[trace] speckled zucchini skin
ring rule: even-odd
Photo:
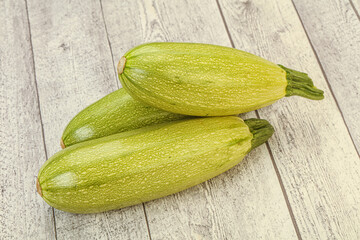
[[[53,156],[45,163],[39,172],[37,187],[40,194],[49,205],[61,210],[76,213],[95,213],[124,207],[144,202],[178,192],[207,180],[229,169],[241,161],[246,154],[253,148],[266,141],[273,134],[273,129],[267,121],[256,119],[244,121],[238,117],[231,116],[227,117],[201,118],[177,121],[143,128],[81,143],[64,149]]]
[[[148,43],[136,47],[127,52],[121,59],[118,66],[119,78],[124,88],[135,98],[155,107],[171,112],[188,115],[201,116],[220,116],[237,114],[254,110],[271,104],[285,96],[298,95],[312,99],[323,99],[322,91],[315,88],[307,75],[278,65],[252,54],[232,48],[206,44],[190,43]],[[292,78],[294,74],[302,77],[297,79]],[[291,88],[301,88],[295,90]]]
[[[181,119],[190,118],[187,116],[172,113],[158,109],[133,99],[124,89],[120,89],[109,94],[86,108],[76,115],[69,123],[65,129],[62,136],[62,148],[67,147],[77,143],[106,136],[147,126]]]

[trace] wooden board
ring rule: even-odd
[[[293,239],[297,237],[275,172],[273,168],[269,153],[264,145],[252,153],[240,164],[228,172],[212,180],[183,192],[145,204],[150,232],[152,239],[264,239],[270,238]],[[105,20],[113,53],[115,65],[125,52],[134,46],[145,42],[166,41],[199,42],[231,46],[219,11],[215,1],[171,1],[171,5],[166,1],[110,1],[102,0]],[[246,117],[255,117],[255,113],[250,113]]]
[[[272,1],[260,0],[208,0],[204,1],[186,0],[165,1],[129,0],[125,1],[105,0],[87,2],[73,1],[0,1],[0,169],[0,239],[255,239],[360,239],[360,163],[355,143],[359,150],[359,129],[356,124],[359,101],[358,56],[359,10],[360,4],[358,0],[305,1],[295,0]],[[54,210],[39,197],[35,190],[35,178],[44,160],[59,150],[59,138],[68,121],[80,110],[120,86],[115,70],[118,59],[131,47],[149,41],[173,41],[210,43],[243,49],[284,65],[308,72],[318,87],[325,90],[325,100],[317,102],[295,97],[287,98],[258,111],[258,115],[269,120],[277,131],[267,146],[262,146],[254,151],[241,163],[226,173],[186,191],[141,205],[100,214],[76,215]],[[253,113],[241,115],[245,118],[258,116]]]
[[[357,239],[359,235],[360,209],[360,190],[358,185],[360,181],[359,168],[359,158],[335,101],[329,89],[291,1],[249,1],[221,0],[220,4],[232,38],[236,47],[290,67],[308,72],[318,87],[325,90],[325,99],[318,102],[296,97],[286,98],[269,107],[259,110],[260,116],[267,119],[275,125],[276,135],[270,140],[269,144],[291,205],[301,237],[305,239]]]
[[[37,98],[36,81],[34,77],[33,62],[25,1],[0,1],[0,122],[0,239],[55,239],[54,225],[52,208],[45,203],[36,193],[35,182],[39,168],[46,159],[41,126],[41,120]]]
[[[63,130],[71,118],[83,108],[107,94],[118,88],[112,61],[111,53],[107,39],[100,3],[93,1],[84,4],[79,1],[67,1],[28,1],[28,7],[32,37],[36,74],[39,90],[39,95],[45,138],[46,147],[49,157],[60,150],[59,142]],[[127,208],[102,214],[82,215],[71,214],[55,210],[57,237],[61,239],[102,239],[113,238],[136,239],[148,239],[148,231],[144,216],[143,207],[139,206]]]
[[[332,91],[336,99],[357,149],[360,153],[360,129],[358,125],[360,117],[360,76],[359,72],[360,64],[360,22],[350,2],[341,0],[325,1],[295,0],[294,3],[302,20],[302,22],[321,64]]]

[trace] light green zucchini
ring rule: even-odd
[[[60,145],[64,148],[80,142],[102,137],[147,126],[181,119],[190,118],[187,116],[181,115],[168,112],[155,108],[133,99],[124,89],[120,89],[109,94],[86,108],[76,115],[68,124],[63,133]]]
[[[42,167],[39,172],[37,182],[37,191],[49,205],[61,210],[76,213],[93,213],[116,209],[148,201],[181,191],[207,180],[229,169],[241,161],[250,150],[265,142],[273,133],[273,127],[265,120],[255,119],[243,120],[234,116],[226,117],[200,118],[176,121],[147,127],[81,143],[68,147],[52,156]]]
[[[269,105],[286,96],[298,95],[307,98],[317,100],[323,99],[323,91],[316,88],[307,74],[281,66],[249,53],[232,48],[206,44],[188,43],[148,43],[134,48],[127,52],[120,60],[118,66],[119,78],[124,88],[135,98],[155,107],[171,112],[182,114],[198,116],[220,116],[237,114],[254,110]]]

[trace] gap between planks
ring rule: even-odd
[[[36,99],[39,111],[39,115],[41,126],[41,131],[43,143],[44,150],[46,159],[48,159],[48,155],[45,142],[45,136],[43,122],[41,111],[41,107],[40,103],[38,87],[36,75],[36,71],[34,54],[33,47],[31,30],[31,26],[29,16],[28,8],[28,4],[27,0],[24,0],[25,4],[27,21],[28,25],[28,30],[30,46],[31,46],[32,65],[34,77],[35,90],[36,94]],[[57,240],[57,234],[56,223],[55,212],[53,207],[50,208],[52,208],[52,212],[54,225],[54,229],[55,239]]]
[[[111,44],[109,37],[108,29],[107,28],[103,9],[102,0],[99,0],[99,1],[101,8],[102,19],[103,21],[105,30],[108,43],[112,59],[113,66],[115,77],[116,75],[115,79],[118,89],[120,89],[119,82],[117,79],[118,74],[117,73],[116,66],[114,60],[114,56]],[[149,239],[152,240],[150,228],[148,219],[146,211],[145,205],[146,204],[142,203],[144,215],[146,223]]]
[[[300,22],[305,34],[309,44],[311,47],[312,51],[314,54],[317,62],[321,70],[323,76],[334,100],[339,111],[345,126],[347,130],[347,132],[358,155],[360,158],[360,154],[359,151],[356,146],[353,137],[350,133],[350,130],[346,121],[344,117],[344,115],[341,109],[337,99],[335,95],[331,85],[325,72],[323,66],[315,49],[312,42],[311,41],[308,33],[305,28],[304,24],[294,3],[293,0],[291,0],[291,2],[294,8],[298,18]],[[358,17],[360,16],[357,13],[357,12],[352,4],[352,1],[350,0],[351,5],[353,6],[354,10]]]
[[[109,37],[108,31],[104,15],[103,7],[102,2],[102,0],[99,0],[99,2],[101,10],[102,19],[104,24],[104,28],[106,33],[106,36],[110,51],[112,59],[113,67],[114,71],[116,84],[118,88],[119,89],[120,89],[119,82],[117,78],[119,78],[116,76],[118,76],[115,63],[114,60],[114,56],[111,44]]]
[[[117,73],[116,66],[114,60],[114,56],[113,51],[109,37],[109,35],[105,19],[104,14],[102,2],[102,0],[99,0],[99,2],[101,9],[102,20],[103,20],[105,32],[106,32],[106,36],[110,51],[113,65],[113,69],[114,71],[116,84],[118,88],[119,89],[120,89],[119,82],[117,79],[118,74]],[[152,240],[150,228],[148,219],[146,211],[145,205],[146,204],[142,203],[144,215],[146,223],[149,239]]]
[[[350,4],[354,11],[359,20],[360,20],[360,15],[358,11],[353,2],[353,0],[349,0]]]
[[[266,146],[268,151],[275,171],[282,191],[292,222],[295,229],[296,234],[299,240],[302,240],[301,235],[293,212],[284,185],[280,174],[277,166],[274,159],[273,154],[269,145],[266,141]],[[218,0],[216,0],[216,3],[220,14],[222,19],[232,47],[235,48],[235,45],[232,38],[228,27],[224,16],[220,5]],[[260,116],[257,110],[255,110],[256,115],[259,120]]]

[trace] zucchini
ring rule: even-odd
[[[237,114],[251,111],[271,104],[284,97],[296,95],[315,100],[323,99],[323,91],[316,88],[306,73],[299,72],[271,62],[249,53],[232,48],[206,44],[190,43],[148,43],[136,47],[127,52],[120,60],[117,68],[120,80],[124,88],[135,98],[155,107],[171,112],[188,115],[201,116],[220,116]]]
[[[36,185],[38,192],[49,205],[61,210],[76,213],[93,213],[116,209],[148,201],[181,191],[207,180],[229,169],[241,161],[250,150],[265,142],[273,133],[273,127],[265,120],[255,119],[243,120],[234,116],[226,117],[200,118],[176,121],[147,127],[117,134],[77,144],[64,149],[52,156],[42,167],[39,172]]]
[[[63,148],[85,141],[110,135],[143,127],[150,125],[162,123],[186,118],[190,118],[187,116],[167,112],[147,105],[135,100],[123,89],[120,89],[109,94],[86,108],[76,115],[68,124],[63,133],[60,144]]]

